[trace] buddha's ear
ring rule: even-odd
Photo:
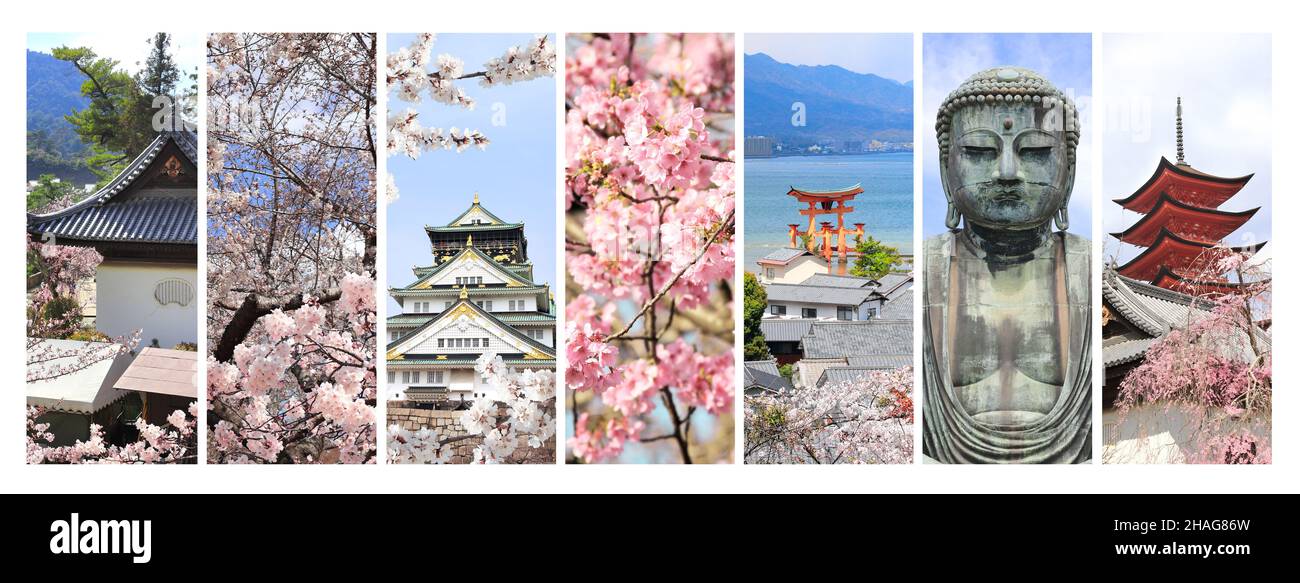
[[[1067,154],[1068,158],[1064,188],[1064,199],[1062,203],[1062,207],[1068,206],[1069,201],[1072,195],[1076,174],[1078,151],[1075,145],[1073,155]],[[1070,148],[1067,144],[1067,152]]]
[[[948,155],[951,155],[951,144],[947,155],[941,155],[939,167],[941,183],[943,188],[947,203],[945,222],[946,227],[950,230],[956,230],[960,227],[961,217],[955,206],[952,193],[949,188],[948,175]]]

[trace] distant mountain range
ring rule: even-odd
[[[835,65],[809,66],[782,63],[763,53],[744,55],[744,83],[745,136],[770,136],[788,145],[801,146],[823,141],[876,140],[891,142],[911,142],[913,131],[913,86],[911,82],[903,83],[871,74],[856,73]],[[794,102],[804,103],[807,113],[806,126],[798,127],[791,125]]]
[[[75,184],[95,183],[99,179],[81,162],[88,152],[87,146],[81,141],[74,128],[63,116],[88,106],[89,99],[81,95],[80,89],[85,78],[72,63],[59,60],[49,54],[28,50],[27,55],[27,129],[28,133],[27,176],[30,181],[45,173],[53,174]]]

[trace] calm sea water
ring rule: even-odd
[[[851,227],[854,222],[864,222],[867,234],[896,247],[904,254],[912,253],[913,244],[913,153],[902,153],[745,159],[744,195],[745,213],[745,238],[744,261],[747,270],[757,271],[756,261],[777,248],[788,246],[788,224],[797,223],[806,230],[807,218],[799,213],[800,203],[787,194],[791,186],[809,190],[837,189],[860,183],[865,192],[856,196],[850,204],[856,210],[845,217],[845,225]],[[833,220],[833,215],[824,215],[818,220]]]

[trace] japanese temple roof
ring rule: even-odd
[[[77,208],[74,212],[65,211],[44,217],[33,215],[35,221],[29,223],[29,232],[52,235],[57,239],[103,242],[154,243],[197,245],[197,230],[198,216],[196,199],[159,197],[135,199],[119,203],[89,205],[78,208],[80,203],[68,209]]]
[[[1105,303],[1118,312],[1118,316],[1146,334],[1149,338],[1134,337],[1111,344],[1104,344],[1103,355],[1105,366],[1109,367],[1137,360],[1160,338],[1173,329],[1185,327],[1195,318],[1206,316],[1215,306],[1209,301],[1121,275],[1109,267],[1103,275],[1102,291]],[[1234,342],[1216,342],[1216,347],[1226,356],[1243,357],[1249,352],[1249,338],[1244,331],[1236,330]],[[1257,340],[1264,345],[1272,344],[1268,332],[1260,328],[1256,335]]]
[[[1243,211],[1230,212],[1193,206],[1174,199],[1166,193],[1160,193],[1148,214],[1122,232],[1110,234],[1123,242],[1141,246],[1150,246],[1163,227],[1175,232],[1184,231],[1179,227],[1184,223],[1192,223],[1200,225],[1213,225],[1219,228],[1209,235],[1215,242],[1239,228],[1253,217],[1260,207]]]
[[[140,352],[113,386],[117,389],[176,396],[197,399],[198,394],[197,385],[198,358],[197,352],[147,347]]]
[[[1173,269],[1179,269],[1214,258],[1215,245],[1184,238],[1163,227],[1152,243],[1137,256],[1118,268],[1119,274],[1132,278],[1149,281],[1154,280],[1161,266],[1167,266]],[[1231,247],[1230,250],[1237,253],[1257,250],[1265,244],[1253,246]]]
[[[34,234],[49,234],[59,238],[78,241],[197,245],[197,197],[144,197],[118,201],[113,199],[126,191],[142,177],[169,144],[173,144],[196,167],[196,135],[192,132],[167,131],[162,133],[121,172],[111,181],[92,195],[66,208],[52,213],[27,215],[28,232]]]
[[[1148,212],[1156,203],[1156,197],[1167,192],[1170,185],[1180,184],[1195,188],[1211,196],[1207,207],[1216,208],[1235,194],[1252,178],[1253,174],[1232,178],[1215,176],[1198,170],[1186,164],[1176,164],[1163,157],[1158,166],[1149,179],[1133,193],[1127,197],[1113,200],[1127,209],[1143,213]]]
[[[1163,336],[1175,327],[1184,326],[1188,323],[1193,304],[1197,303],[1196,299],[1189,295],[1162,288],[1146,282],[1123,276],[1108,268],[1103,280],[1102,290],[1104,299],[1119,312],[1120,316],[1149,335],[1155,337]],[[1202,302],[1198,305],[1203,310],[1211,309],[1209,302]]]
[[[913,343],[913,320],[887,320],[878,318],[858,321],[815,321],[810,327],[808,332],[801,340],[804,356],[808,358],[830,358],[854,356],[911,354]]]
[[[1150,347],[1159,341],[1159,338],[1151,337],[1120,342],[1105,346],[1103,350],[1104,367],[1110,367],[1128,363],[1142,358]]]
[[[799,189],[791,186],[787,194],[792,196],[801,197],[823,198],[834,199],[845,197],[851,197],[864,192],[860,182],[848,187],[839,189],[817,190]]]

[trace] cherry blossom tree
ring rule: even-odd
[[[487,88],[506,85],[554,75],[556,70],[556,54],[553,42],[546,34],[537,35],[529,44],[507,48],[501,56],[488,60],[478,71],[466,72],[463,59],[444,53],[432,58],[432,51],[437,39],[435,33],[420,33],[410,45],[387,55],[386,80],[387,86],[399,100],[413,105],[421,103],[426,98],[435,103],[472,110],[476,107],[476,100],[466,92],[460,82],[477,79],[480,87]],[[389,156],[401,153],[416,161],[424,151],[453,150],[459,153],[469,148],[486,149],[491,140],[477,130],[456,128],[424,127],[416,110],[412,108],[401,109],[391,103],[387,129],[387,152]],[[390,203],[398,199],[398,190],[391,172],[387,178],[386,198]]]
[[[328,34],[211,34],[208,43],[208,343],[209,461],[223,463],[373,463],[375,454],[376,347],[375,263],[376,245],[376,35],[372,33]]]
[[[707,444],[691,433],[701,417],[711,417],[715,428],[729,427],[734,401],[732,298],[733,294],[735,193],[732,135],[734,48],[729,34],[649,35],[597,34],[570,38],[572,46],[566,64],[566,261],[568,280],[566,347],[572,434],[567,444],[576,462],[616,461],[630,442],[652,449],[660,442],[671,447],[660,453],[682,463],[731,461],[731,434],[723,431]]]
[[[524,463],[529,462],[528,451],[542,448],[555,435],[555,375],[553,371],[516,370],[506,366],[501,358],[493,353],[485,353],[477,360],[476,371],[491,389],[486,396],[476,399],[471,407],[460,414],[460,422],[467,432],[460,435],[445,435],[437,429],[425,427],[412,431],[396,424],[390,425],[387,434],[389,461],[396,463],[444,464],[453,460],[452,444],[471,439],[481,439],[474,449],[473,464]]]
[[[889,371],[873,371],[854,381],[830,383],[824,385],[745,397],[745,463],[800,464],[852,463],[912,464],[914,412],[912,398],[913,372],[911,366]]]
[[[46,411],[39,407],[28,407],[26,423],[27,428],[26,451],[28,464],[91,463],[117,464],[162,463],[197,463],[197,443],[196,422],[198,403],[192,403],[187,411],[176,410],[168,416],[166,425],[159,426],[148,423],[141,417],[132,424],[139,434],[139,440],[120,446],[107,444],[104,439],[103,428],[97,424],[90,425],[90,439],[67,446],[50,446],[56,437],[48,431],[49,423],[39,422]]]
[[[27,247],[27,261],[40,283],[28,293],[27,312],[27,382],[47,381],[83,370],[95,364],[133,350],[138,343],[139,330],[130,336],[108,341],[69,347],[44,341],[48,339],[66,339],[84,328],[82,307],[77,296],[77,287],[81,282],[92,279],[103,258],[94,248],[60,245],[29,240]]]
[[[1271,324],[1271,282],[1268,263],[1221,246],[1206,251],[1193,265],[1202,266],[1187,275],[1190,280],[1210,281],[1221,280],[1224,273],[1233,273],[1235,281],[1242,284],[1234,293],[1223,293],[1188,284],[1177,290],[1193,297],[1187,318],[1147,350],[1143,360],[1121,382],[1116,403],[1121,427],[1131,418],[1136,421],[1138,437],[1168,432],[1187,463],[1232,464],[1271,463],[1272,360],[1271,343],[1266,327]],[[1112,457],[1107,462],[1142,460],[1154,452],[1125,452],[1123,460]]]

